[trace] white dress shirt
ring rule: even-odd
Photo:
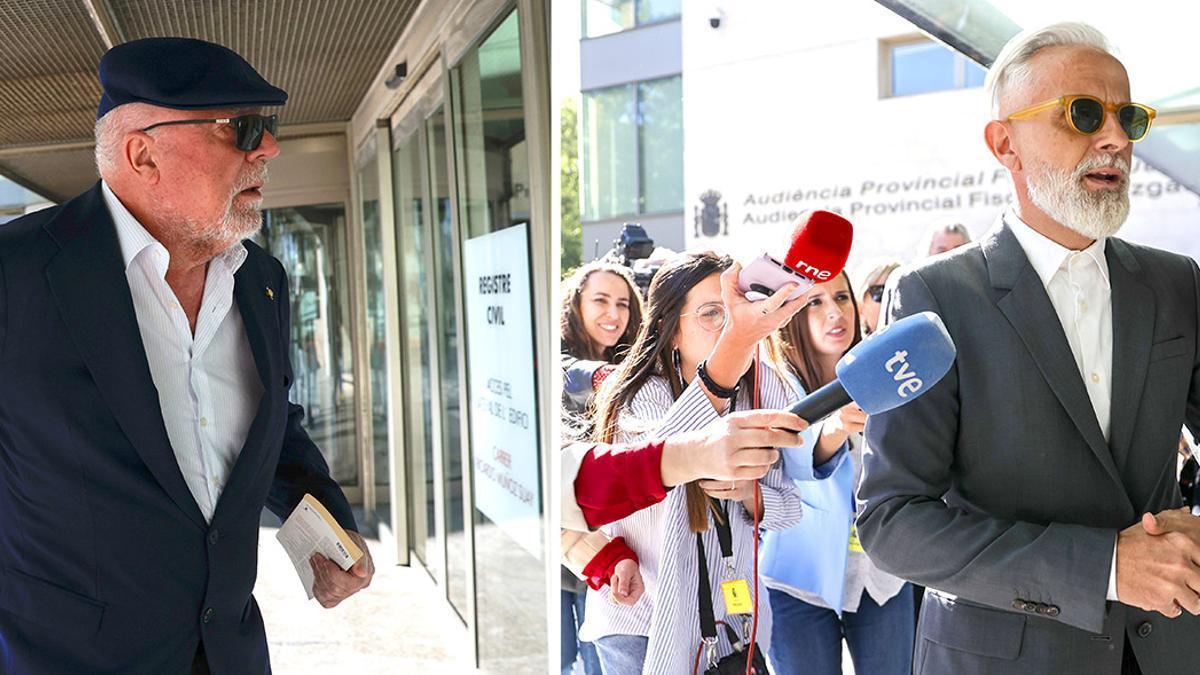
[[[102,183],[103,196],[116,228],[136,316],[152,379],[158,394],[163,421],[183,478],[206,520],[211,521],[220,495],[244,444],[263,392],[239,310],[233,301],[234,275],[249,253],[240,242],[214,258],[208,265],[205,287],[194,336],[186,314],[165,278],[169,262],[169,251],[149,233],[125,207],[106,183]]]
[[[1034,230],[1010,211],[1005,219],[1042,282],[1061,323],[1105,440],[1109,440],[1112,387],[1112,343],[1113,339],[1111,289],[1105,251],[1106,239],[1098,239],[1082,251],[1075,251],[1064,247]],[[1116,601],[1116,545],[1115,540],[1107,599]]]

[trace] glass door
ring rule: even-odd
[[[447,593],[452,605],[465,620],[470,610],[468,603],[468,575],[472,571],[466,539],[468,533],[464,525],[463,453],[461,433],[461,393],[459,389],[458,325],[454,260],[455,244],[445,115],[443,106],[439,106],[426,121],[424,130],[428,152],[428,165],[431,191],[430,214],[433,218],[437,297],[436,316],[439,361],[441,446],[443,465],[443,506],[445,512],[447,577]]]
[[[283,263],[289,279],[291,312],[290,356],[295,377],[290,394],[290,401],[305,407],[305,429],[329,464],[332,476],[343,488],[353,502],[360,498],[360,465],[356,444],[355,385],[350,334],[351,317],[349,265],[344,204],[333,203],[271,209],[264,212],[264,226],[257,240]]]
[[[426,184],[422,158],[420,134],[414,133],[403,139],[394,152],[393,165],[398,256],[400,263],[400,291],[402,318],[402,341],[405,447],[410,543],[411,551],[437,579],[442,563],[442,556],[438,554],[436,505],[434,484],[433,381],[434,374],[433,333],[430,329],[431,309],[434,305],[432,285],[427,282],[432,275],[432,254],[426,219]]]

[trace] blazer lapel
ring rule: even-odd
[[[1110,437],[1116,464],[1123,469],[1132,449],[1132,436],[1147,374],[1156,313],[1156,302],[1154,292],[1140,281],[1141,267],[1123,241],[1110,238],[1106,250],[1112,294],[1113,347],[1113,375],[1111,429]]]
[[[235,275],[234,295],[263,389],[263,393],[254,419],[219,501],[213,519],[215,523],[227,511],[237,512],[237,500],[251,492],[246,488],[268,455],[266,441],[270,430],[276,426],[278,413],[286,410],[286,401],[279,398],[286,395],[282,388],[283,376],[282,357],[279,347],[282,343],[278,325],[276,302],[280,302],[274,290],[268,295],[269,284],[260,269],[260,260],[252,253]]]
[[[156,480],[181,510],[201,528],[207,528],[207,524],[183,478],[163,421],[158,393],[152,379],[123,265],[116,229],[97,185],[44,227],[62,250],[46,268],[46,276],[65,324],[101,394],[125,434]]]
[[[998,300],[997,304],[1029,351],[1036,365],[1099,462],[1125,495],[1124,487],[1111,451],[1105,440],[1060,321],[1039,276],[1030,264],[1015,236],[1005,223],[990,233],[983,247],[993,288],[1010,291]]]

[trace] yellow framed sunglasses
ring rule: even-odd
[[[1071,129],[1082,135],[1092,135],[1099,131],[1103,124],[1106,111],[1115,114],[1120,126],[1131,142],[1138,142],[1146,136],[1156,116],[1156,109],[1142,104],[1129,102],[1123,103],[1106,103],[1095,97],[1086,95],[1066,95],[1030,106],[1009,115],[1006,120],[1027,118],[1040,112],[1060,106],[1064,109],[1064,116]]]

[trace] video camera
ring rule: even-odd
[[[617,263],[630,268],[634,274],[635,280],[644,297],[648,292],[650,283],[661,264],[649,264],[649,259],[655,248],[654,240],[650,238],[643,227],[637,223],[624,223],[617,239],[613,241],[613,246],[605,257]]]

